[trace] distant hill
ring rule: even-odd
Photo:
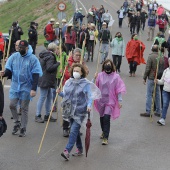
[[[13,22],[14,21],[19,21],[19,25],[23,28],[24,34],[21,39],[28,39],[28,29],[31,21],[36,21],[39,25],[38,31],[39,35],[39,44],[42,44],[44,41],[43,31],[45,26],[48,22],[51,17],[55,18],[57,22],[58,20],[57,15],[59,11],[57,8],[57,4],[62,1],[56,0],[11,0],[8,2],[4,3],[0,5],[0,29],[3,33],[7,33]],[[66,14],[67,18],[65,19],[70,20],[73,14],[74,13],[72,4],[67,0],[62,0],[66,3],[67,7]]]

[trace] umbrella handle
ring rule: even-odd
[[[88,113],[88,119],[90,119],[90,112],[88,110],[87,115]]]

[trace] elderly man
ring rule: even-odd
[[[143,75],[144,84],[146,84],[146,79],[147,81],[147,89],[146,106],[146,111],[145,113],[141,113],[140,116],[146,117],[150,117],[152,104],[152,100],[154,88],[154,79],[156,78],[155,75],[158,70],[157,69],[157,61],[159,61],[159,66],[160,68],[164,67],[164,61],[163,57],[161,57],[159,56],[158,51],[158,46],[156,45],[155,44],[152,48],[152,53],[149,55],[146,66],[144,76]],[[160,105],[160,96],[159,85],[156,85],[156,92],[155,97],[156,111],[155,115],[158,116],[160,116],[161,112]],[[157,59],[160,57],[160,59],[160,60]]]
[[[9,59],[8,59],[5,67],[5,71],[0,71],[0,76],[7,77],[12,77],[11,87],[10,90],[9,94],[10,98],[10,109],[12,113],[14,120],[14,126],[12,134],[14,135],[17,134],[18,130],[20,130],[19,138],[20,137],[24,137],[26,134],[26,130],[28,119],[28,111],[30,99],[35,96],[36,96],[36,92],[39,76],[43,75],[42,74],[42,70],[39,62],[36,56],[32,54],[33,51],[31,46],[30,45],[29,46],[27,41],[23,40],[21,40],[19,44],[19,52],[17,52],[11,55]],[[21,106],[21,111],[22,115],[21,117],[21,121],[20,123],[19,118],[17,112],[17,105],[19,100],[20,100]]]

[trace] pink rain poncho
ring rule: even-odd
[[[122,94],[126,92],[126,88],[124,83],[120,77],[117,73],[113,72],[110,74],[108,74],[103,71],[104,72],[99,73],[97,79],[96,78],[96,83],[97,87],[101,90],[102,98],[97,100],[95,100],[94,105],[97,111],[99,112],[101,118],[102,117],[106,114],[109,115],[111,115],[111,118],[114,119],[118,118],[120,116],[120,112],[118,100],[118,94],[120,93]]]

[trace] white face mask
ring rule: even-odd
[[[75,79],[79,79],[81,76],[79,72],[73,72],[73,76]]]

